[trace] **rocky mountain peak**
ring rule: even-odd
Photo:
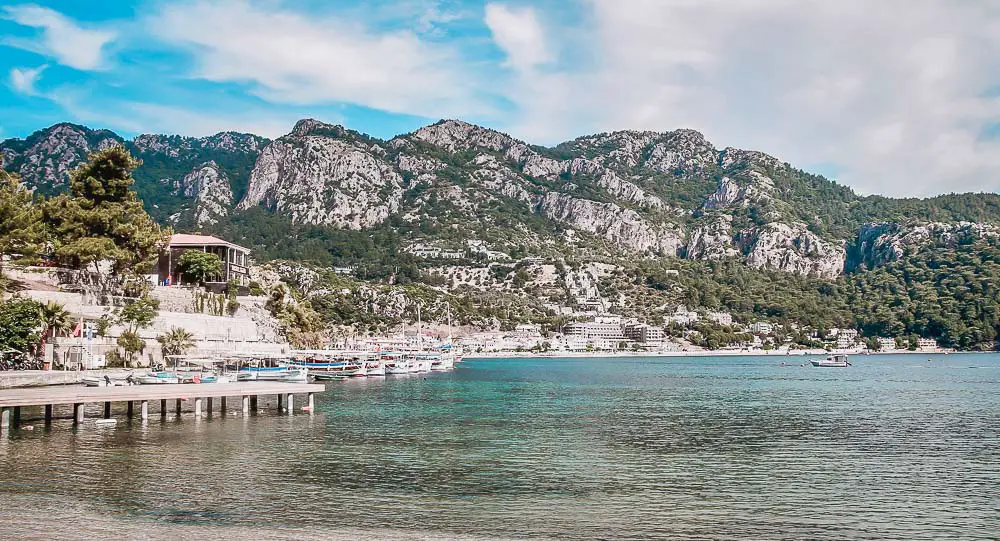
[[[343,126],[326,123],[312,118],[298,120],[288,136],[297,137],[302,137],[310,135],[325,135],[342,136],[346,131]]]
[[[503,151],[520,142],[506,134],[459,120],[443,120],[437,123],[421,128],[409,136],[414,139],[434,145],[450,152],[477,148],[495,151]]]

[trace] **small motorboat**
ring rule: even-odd
[[[345,375],[338,374],[327,372],[315,372],[310,374],[314,381],[343,381],[349,379],[349,377]]]
[[[88,387],[98,387],[121,386],[125,386],[130,383],[124,379],[112,379],[108,376],[104,375],[105,376],[85,376],[81,378],[81,383]]]
[[[176,374],[169,372],[152,372],[147,374],[138,376],[137,381],[141,384],[177,384],[181,381]]]
[[[849,367],[851,364],[848,359],[847,355],[841,354],[828,355],[825,359],[820,360],[816,359],[809,360],[813,367]]]

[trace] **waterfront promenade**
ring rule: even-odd
[[[311,412],[314,405],[314,394],[325,390],[325,385],[302,383],[268,382],[242,382],[236,383],[142,385],[102,387],[66,386],[53,386],[9,389],[0,390],[0,432],[19,424],[22,407],[45,407],[45,422],[51,421],[53,405],[72,404],[74,424],[83,423],[86,404],[104,403],[104,418],[110,418],[112,402],[127,402],[127,417],[133,416],[135,403],[139,404],[139,415],[144,421],[149,416],[149,400],[161,400],[160,413],[165,416],[168,400],[174,400],[176,413],[180,415],[182,402],[191,399],[194,403],[194,415],[199,416],[204,412],[211,413],[215,399],[219,399],[220,411],[226,411],[229,405],[226,400],[230,397],[241,397],[240,407],[245,414],[256,410],[257,397],[263,395],[276,395],[278,399],[278,408],[289,413],[294,410],[294,394],[305,394],[307,398],[307,409]]]

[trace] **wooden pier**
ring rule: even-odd
[[[139,416],[143,421],[149,418],[149,400],[160,400],[160,414],[166,415],[168,400],[174,400],[176,414],[180,415],[183,400],[193,401],[195,416],[212,412],[214,399],[219,399],[220,411],[226,412],[228,397],[241,397],[240,408],[246,414],[257,409],[258,395],[276,395],[279,410],[291,414],[294,409],[294,394],[303,394],[307,396],[307,410],[312,413],[314,406],[314,393],[325,391],[325,386],[320,384],[272,382],[241,382],[235,383],[138,385],[105,387],[86,387],[81,385],[22,388],[0,390],[0,433],[20,424],[21,407],[45,407],[45,423],[51,422],[53,406],[72,404],[74,425],[84,422],[84,411],[87,404],[104,403],[103,418],[110,418],[112,402],[127,402],[127,416],[133,416],[135,403],[139,402]]]

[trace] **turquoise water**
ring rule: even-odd
[[[20,431],[0,440],[0,491],[9,502],[0,513],[0,537],[111,537],[335,538],[784,539],[996,539],[1000,528],[1000,355],[888,356],[855,356],[849,369],[813,368],[797,357],[651,358],[470,360],[451,373],[331,383],[317,402],[317,415],[192,418],[121,423],[117,429],[71,428],[68,421],[57,421],[50,430]]]

